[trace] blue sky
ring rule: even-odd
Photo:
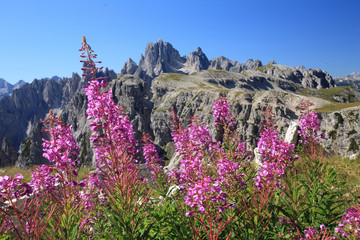
[[[129,56],[137,62],[147,43],[156,41],[160,38],[172,44],[183,55],[187,55],[200,46],[209,59],[221,56],[242,62],[249,58],[259,59],[265,64],[271,60],[275,60],[279,64],[290,66],[303,65],[307,68],[321,68],[333,76],[341,76],[351,72],[360,72],[360,0],[255,0],[251,1],[233,0],[214,1],[176,0],[159,1],[87,0],[0,0],[0,77],[13,84],[21,79],[31,83],[36,78],[53,76],[68,77],[74,72],[80,72],[79,52],[82,36],[85,35],[89,43],[103,62],[103,66],[119,72]]]

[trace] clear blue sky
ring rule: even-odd
[[[307,68],[321,68],[335,77],[344,75],[351,72],[360,72],[360,0],[231,0],[216,1],[176,0],[157,1],[115,0],[0,0],[0,76],[9,82],[14,83],[21,79],[31,83],[34,78],[50,77],[56,75],[63,77],[71,76],[72,72],[80,72],[79,52],[82,36],[86,36],[89,43],[103,62],[103,66],[119,72],[129,56],[137,62],[147,43],[156,41],[160,38],[172,44],[183,55],[187,55],[200,46],[210,60],[221,55],[243,63],[247,58],[260,59],[264,64],[273,59],[278,63],[289,66],[303,65]]]

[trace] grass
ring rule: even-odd
[[[176,73],[164,73],[159,76],[159,79],[164,80],[170,80],[179,81],[183,81],[183,77],[185,77],[188,75]]]
[[[5,172],[0,172],[0,176],[4,176],[7,175],[13,177],[18,173],[22,174],[24,178],[23,181],[23,182],[27,182],[31,180],[31,175],[35,167],[33,167],[26,169],[20,169],[13,166],[6,166],[8,167],[4,167],[0,169],[4,171]]]
[[[319,90],[307,88],[298,90],[298,93],[302,95],[307,96],[315,97],[330,101],[331,103],[321,108],[317,109],[317,112],[321,112],[324,113],[338,111],[347,108],[360,106],[360,103],[354,94],[351,90],[352,86],[340,86],[338,87],[334,87],[326,89],[319,89]],[[335,101],[337,100],[333,97],[340,97],[344,98],[347,102],[342,103]]]
[[[20,169],[13,166],[9,166],[1,168],[4,172],[0,172],[0,176],[4,176],[7,175],[13,177],[18,173],[22,174],[24,178],[23,177],[23,182],[29,182],[31,179],[32,172],[35,170],[36,166],[26,169]],[[78,175],[78,178],[80,181],[86,178],[90,171],[94,170],[94,168],[92,167],[83,167],[85,168],[80,168]]]
[[[360,102],[351,102],[349,103],[332,103],[316,110],[318,112],[325,113],[337,111],[347,108],[360,106]]]
[[[270,64],[266,65],[265,65],[256,69],[256,70],[262,72],[263,74],[265,70],[268,69],[272,68],[274,66],[272,64],[268,65]]]
[[[351,91],[351,87],[349,86],[341,86],[337,87],[334,87],[326,89],[309,89],[311,88],[300,89],[299,92],[302,95],[316,97],[333,102],[337,102],[336,101],[333,96],[342,96],[346,98],[346,99],[350,98],[350,102],[354,95]]]
[[[204,71],[217,72],[222,72],[223,73],[228,71],[216,69],[209,69]]]
[[[348,158],[344,158],[340,156],[336,155],[331,155],[333,156],[328,156],[324,158],[325,162],[329,164],[330,166],[334,166],[338,175],[339,178],[346,183],[346,187],[347,187],[349,193],[349,197],[355,200],[356,200],[360,199],[360,156],[355,159],[351,160]]]

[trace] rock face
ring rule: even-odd
[[[207,57],[199,47],[188,56],[181,57],[178,51],[168,42],[163,42],[161,39],[154,43],[148,43],[145,49],[145,56],[141,55],[140,61],[138,65],[130,58],[128,60],[124,65],[121,71],[122,75],[127,74],[131,74],[142,79],[151,86],[151,81],[162,73],[172,73],[189,74],[203,70],[212,69],[222,70],[239,73],[244,70],[254,70],[262,66],[261,61],[257,60],[248,59],[245,63],[241,64],[236,61],[232,61],[224,57],[219,57],[210,61],[209,61]]]
[[[360,108],[357,107],[350,108],[344,109],[340,111],[332,112],[320,115],[321,119],[321,128],[325,134],[325,139],[322,139],[321,143],[328,151],[340,153],[341,155],[350,156],[354,154],[359,154],[360,136],[360,128],[359,124],[360,120]]]
[[[1,145],[0,154],[0,167],[3,167],[9,165],[13,165],[17,159],[17,153],[14,148],[10,145],[6,138],[4,138]]]
[[[67,102],[70,97],[77,91],[80,78],[76,73],[71,79],[67,79],[57,82],[53,80],[34,80],[34,82],[30,84],[26,84],[21,88],[14,90],[12,96],[7,96],[0,99],[0,139],[6,137],[11,145],[15,147],[15,149],[19,149],[20,143],[26,138],[30,131],[36,125],[43,119],[50,108],[57,109],[55,108],[60,108],[63,102]]]
[[[24,140],[22,142],[20,146],[18,159],[15,163],[15,166],[22,169],[29,167],[33,165],[48,164],[50,163],[47,159],[42,156],[43,155],[42,144],[42,139],[48,139],[48,135],[47,134],[42,132],[41,130],[45,127],[39,122],[33,129],[29,134],[29,136]]]
[[[33,132],[37,129],[42,130],[38,126],[39,122],[44,119],[50,109],[60,109],[64,107],[73,99],[77,92],[83,91],[82,88],[84,82],[77,73],[73,73],[72,78],[54,79],[48,79],[34,80],[31,84],[27,83],[20,87],[14,90],[12,96],[6,96],[0,99],[0,139],[6,138],[8,142],[16,151],[20,151],[19,157],[16,164],[21,167],[34,163],[39,163],[43,162],[41,148],[41,138],[36,138],[37,135]],[[106,71],[98,73],[104,76],[116,77],[116,74],[111,70],[104,70]],[[29,139],[30,145],[25,144],[24,139]],[[30,146],[30,149],[25,147]]]

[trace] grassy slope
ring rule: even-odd
[[[354,201],[359,201],[360,199],[360,157],[357,158],[352,160],[335,155],[331,156],[329,156],[324,159],[330,166],[334,166],[338,175],[339,178],[346,183],[347,189],[348,187],[349,196],[345,196]]]
[[[353,92],[351,89],[353,87],[349,86],[338,86],[340,87],[336,87],[325,89],[319,89],[321,90],[314,89],[310,89],[308,88],[299,90],[299,94],[306,96],[318,97],[319,98],[330,101],[332,103],[316,110],[319,112],[332,112],[347,108],[352,107],[360,106],[360,102],[357,97]],[[345,99],[344,103],[337,102],[334,98],[335,97],[339,97]]]

